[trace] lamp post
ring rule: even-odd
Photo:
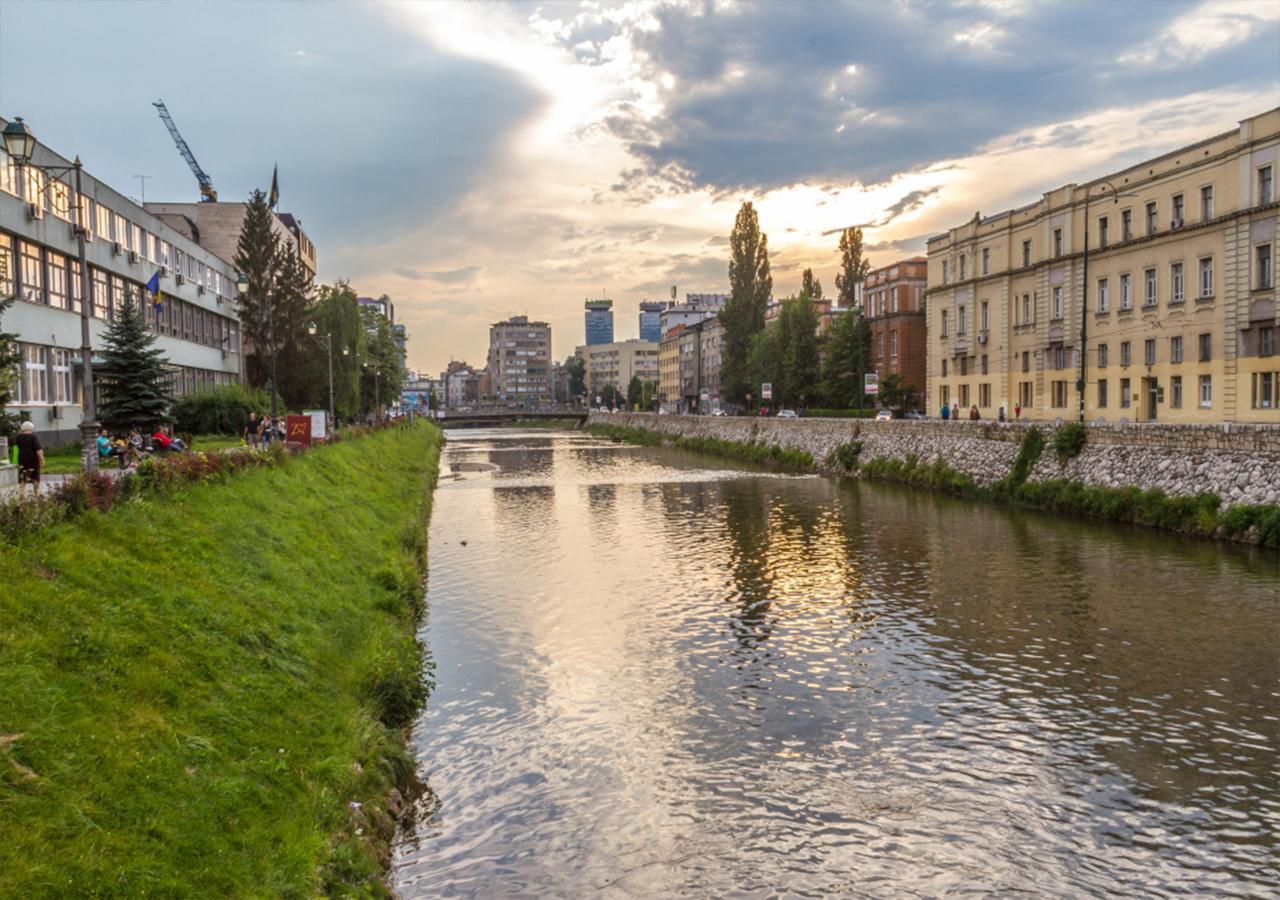
[[[331,333],[318,334],[318,326],[313,322],[308,325],[308,332],[318,339],[323,338],[327,353],[328,367],[329,404],[328,408],[329,428],[335,428],[334,415],[333,357],[332,352],[332,340]]]
[[[1089,219],[1089,209],[1092,185],[1085,188],[1084,215],[1084,229],[1082,273],[1082,289],[1080,303],[1079,377],[1077,381],[1078,403],[1078,421],[1082,426],[1085,422],[1085,410],[1087,346],[1088,273],[1090,224]],[[1110,189],[1114,204],[1118,204],[1120,197],[1133,197],[1135,193],[1120,193],[1111,181],[1104,179],[1100,184]]]
[[[56,172],[74,172],[74,190],[75,228],[81,284],[80,295],[82,377],[82,418],[80,426],[82,437],[82,468],[86,472],[98,469],[97,437],[98,427],[93,378],[90,318],[92,298],[91,280],[86,258],[86,231],[89,224],[83,220],[85,215],[82,186],[82,165],[78,155],[71,166],[41,166],[30,163],[37,143],[33,134],[21,117],[16,117],[3,128],[2,138],[6,152],[15,164],[20,197],[25,198],[25,178],[22,170],[27,165],[34,165],[38,170],[50,175]]]

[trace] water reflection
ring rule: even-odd
[[[450,442],[445,464],[484,461],[442,481],[433,517],[427,643],[436,660],[437,689],[415,735],[416,758],[430,789],[419,827],[397,847],[394,882],[402,895],[910,895],[974,889],[1048,894],[1209,892],[1255,896],[1280,886],[1276,859],[1280,569],[1274,558],[1146,533],[1063,521],[886,488],[753,472],[670,449],[625,447],[574,434],[493,432]]]

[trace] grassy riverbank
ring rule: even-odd
[[[392,820],[385,811],[391,788],[406,785],[413,771],[404,732],[424,696],[414,624],[421,611],[420,575],[425,567],[425,530],[441,441],[439,429],[423,424],[407,430],[392,429],[313,451],[278,468],[255,469],[222,483],[197,485],[77,518],[0,552],[0,896],[314,896],[320,893],[378,894]]]

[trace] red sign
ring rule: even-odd
[[[289,415],[286,417],[287,437],[288,442],[298,443],[306,447],[310,447],[312,443],[311,427],[312,421],[310,416],[302,415]]]

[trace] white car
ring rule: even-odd
[[[881,421],[893,420],[893,414],[891,410],[883,409],[878,411],[874,420]]]
[[[783,409],[778,412],[777,417],[780,418],[799,418],[798,414],[793,410],[789,409]]]

